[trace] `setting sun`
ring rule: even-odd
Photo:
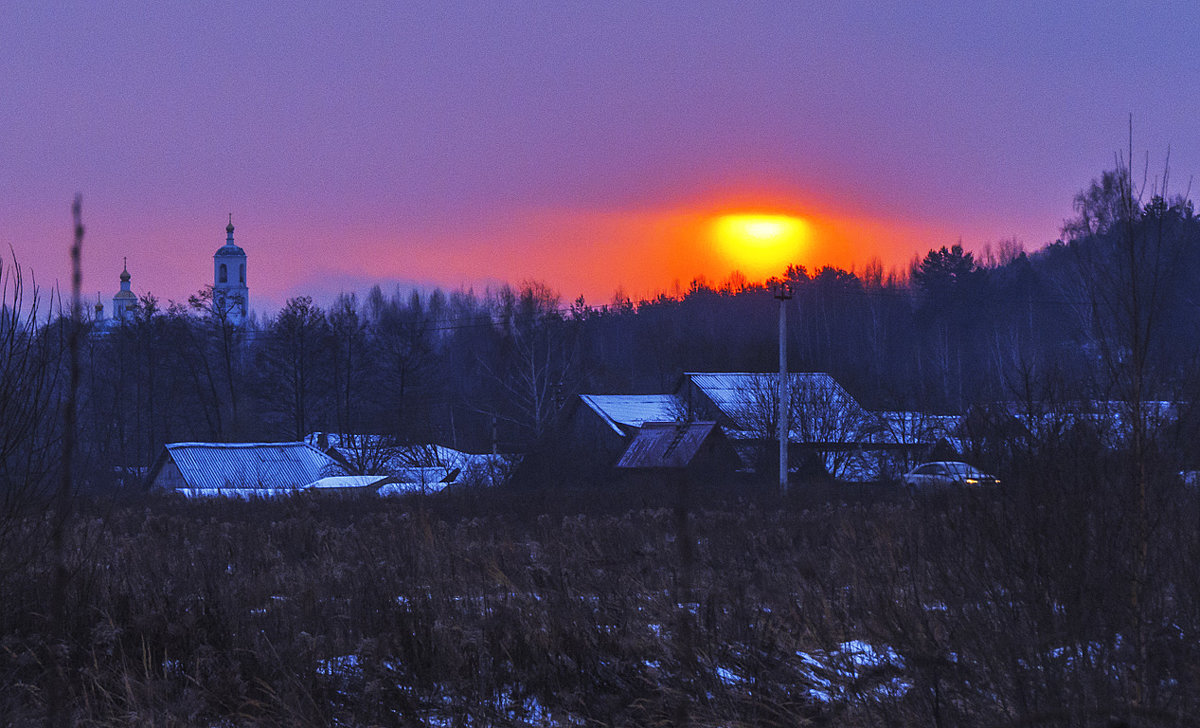
[[[803,246],[809,236],[809,225],[801,218],[786,215],[732,214],[716,218],[711,228],[715,245],[734,265],[745,273],[751,276],[781,274],[788,264],[796,262]]]

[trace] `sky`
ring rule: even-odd
[[[83,196],[85,293],[110,303],[126,256],[135,293],[180,301],[212,280],[212,259],[232,212],[236,241],[247,253],[251,306],[268,315],[294,295],[312,295],[319,301],[374,285],[456,289],[543,281],[567,299],[606,303],[618,291],[635,298],[669,292],[699,276],[718,283],[738,269],[755,279],[781,272],[779,261],[734,254],[714,240],[714,221],[723,214],[789,215],[804,222],[795,264],[861,267],[873,259],[901,269],[931,248],[960,242],[975,252],[1013,238],[1032,251],[1054,240],[1076,194],[1127,149],[1132,114],[1135,177],[1156,185],[1169,158],[1169,192],[1184,192],[1200,165],[1200,4],[1192,2],[762,2],[485,2],[24,2],[0,4],[0,242],[41,287],[67,283],[72,197]]]

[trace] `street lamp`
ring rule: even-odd
[[[787,301],[793,298],[791,283],[783,279],[780,283],[775,296],[780,301],[779,314],[779,379],[778,384],[779,406],[779,427],[778,431],[779,449],[779,486],[781,495],[786,495],[788,487],[788,449],[789,439],[788,406],[789,402],[788,387],[786,333],[786,309]]]

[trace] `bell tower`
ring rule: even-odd
[[[217,313],[226,317],[229,322],[240,325],[248,315],[247,255],[243,250],[234,243],[234,228],[231,214],[226,228],[227,236],[226,243],[215,252],[214,259],[213,306]]]

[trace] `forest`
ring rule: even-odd
[[[202,290],[184,303],[141,298],[130,322],[100,327],[64,294],[34,290],[18,260],[1,268],[0,349],[0,714],[9,724],[94,725],[1191,725],[1200,711],[1199,495],[1179,471],[1194,470],[1200,317],[1200,223],[1186,197],[1138,193],[1121,166],[1080,191],[1058,242],[1029,253],[1013,240],[977,256],[957,244],[934,247],[905,271],[788,268],[781,280],[704,282],[650,300],[570,301],[538,281],[486,291],[382,291],[341,295],[328,309],[298,296],[278,312],[236,327]],[[469,451],[531,452],[553,436],[559,413],[577,393],[670,392],[684,371],[771,371],[777,360],[777,285],[793,286],[787,348],[795,370],[829,372],[866,407],[960,414],[997,402],[1117,404],[1128,430],[1116,444],[1076,429],[994,443],[1006,452],[1002,489],[985,492],[913,494],[889,484],[798,487],[786,498],[753,483],[580,491],[552,479],[389,502],[298,498],[246,503],[183,502],[142,490],[140,478],[166,442],[296,440],[313,431],[378,433],[402,443],[441,443]]]

